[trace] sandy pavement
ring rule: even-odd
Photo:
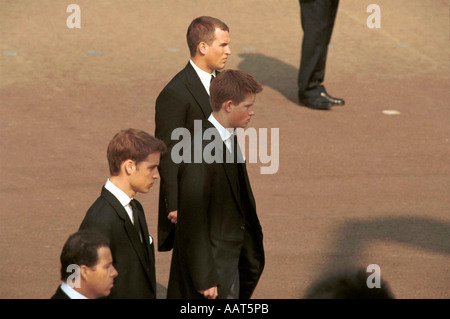
[[[258,97],[252,125],[256,128],[279,128],[279,170],[273,175],[260,174],[261,161],[247,165],[265,238],[266,266],[254,298],[301,298],[308,285],[323,272],[341,267],[379,265],[383,279],[388,281],[397,298],[450,298],[450,204],[449,9],[448,0],[341,0],[328,58],[325,84],[329,93],[346,99],[346,105],[327,111],[315,111],[296,105],[296,80],[300,58],[301,32],[298,1],[252,0],[238,1],[72,0],[2,0],[0,6],[0,195],[0,298],[50,298],[59,283],[59,255],[66,238],[77,229],[87,209],[99,195],[108,176],[106,146],[114,134],[123,128],[136,127],[154,134],[154,104],[159,91],[189,61],[185,33],[190,21],[201,14],[221,18],[230,28],[232,54],[226,68],[238,68],[254,75],[265,87]],[[150,232],[156,238],[157,206],[159,183],[148,194],[137,196],[145,208]],[[171,253],[156,253],[157,280],[162,298],[167,285]],[[381,29],[369,29],[366,24],[368,4],[376,2],[381,7]],[[81,29],[68,29],[66,8],[72,2],[81,7]]]

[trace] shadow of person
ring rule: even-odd
[[[362,268],[354,267],[358,263],[361,255],[367,253],[367,245],[377,241],[398,243],[420,248],[431,252],[450,255],[450,223],[434,220],[429,218],[411,217],[393,217],[391,218],[380,218],[369,220],[355,220],[344,223],[336,229],[336,235],[331,246],[330,253],[318,279],[310,285],[305,294],[305,298],[319,299],[324,298],[328,299],[341,298],[350,299],[361,298],[365,299],[380,298],[395,298],[387,282],[383,282],[381,290],[373,290],[366,287],[367,272]]]
[[[297,87],[298,69],[278,59],[258,53],[242,53],[238,55],[243,59],[238,65],[239,69],[248,73],[264,85],[270,87],[284,95],[288,100],[298,105]]]
[[[370,220],[356,220],[345,223],[336,230],[336,238],[333,242],[333,247],[331,251],[340,253],[331,253],[323,271],[327,271],[336,267],[348,267],[355,264],[359,258],[367,249],[366,245],[377,241],[390,242],[394,242],[424,249],[431,252],[446,254],[450,254],[450,224],[442,221],[439,221],[428,218],[410,217],[398,217],[394,218],[382,218]]]
[[[368,276],[366,269],[355,267],[328,272],[323,274],[308,287],[304,296],[305,299],[395,299],[395,296],[392,292],[389,283],[385,280],[380,279],[379,286],[375,289],[367,284]]]

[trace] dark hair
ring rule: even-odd
[[[341,270],[326,274],[314,282],[307,290],[305,294],[305,299],[394,299],[394,296],[391,291],[388,284],[385,281],[381,280],[381,288],[369,288],[367,284],[368,274],[365,269],[361,268],[362,269],[349,269]]]
[[[163,141],[156,138],[144,131],[130,128],[130,129],[123,130],[116,134],[110,142],[107,149],[107,157],[109,165],[110,175],[119,175],[121,163],[126,160],[130,159],[138,163],[146,159],[151,154],[157,152],[161,153],[166,150],[166,146]]]
[[[227,25],[219,19],[207,16],[202,16],[193,20],[189,26],[187,32],[187,41],[191,56],[193,58],[196,54],[198,45],[200,42],[204,42],[211,46],[215,38],[215,32],[216,28],[229,32],[229,29]]]
[[[68,266],[73,264],[78,266],[85,265],[89,267],[95,266],[98,261],[98,254],[97,250],[102,247],[109,247],[109,240],[102,234],[92,231],[87,231],[83,230],[73,234],[69,237],[64,246],[60,257],[61,265],[61,280],[65,281],[72,273],[67,271]]]
[[[238,70],[227,69],[219,74],[212,82],[210,88],[210,103],[213,111],[219,111],[221,108],[223,103],[230,100],[235,104],[239,104],[245,99],[248,94],[256,94],[262,92],[262,85],[254,79],[251,75],[245,72]]]

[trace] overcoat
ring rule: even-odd
[[[207,119],[212,111],[208,94],[192,65],[188,62],[185,68],[178,73],[166,86],[161,92],[156,100],[155,109],[155,136],[163,141],[167,146],[167,151],[161,155],[159,169],[161,179],[160,184],[158,221],[158,251],[170,251],[173,247],[173,240],[175,227],[168,218],[168,213],[177,209],[178,188],[177,183],[177,177],[179,164],[173,162],[171,158],[171,152],[173,147],[179,140],[172,140],[172,132],[178,128],[187,128],[192,136],[194,131],[194,120],[200,120]]]
[[[234,273],[238,270],[240,286],[239,299],[246,299],[251,297],[264,268],[263,232],[256,211],[256,207],[245,164],[234,161],[227,163],[226,156],[228,151],[217,130],[209,121],[204,120],[201,131],[214,130],[217,137],[212,140],[203,139],[201,145],[195,145],[195,135],[191,154],[199,146],[206,155],[212,148],[223,157],[222,161],[211,162],[203,157],[201,162],[181,163],[178,178],[178,220],[173,251],[167,298],[200,298],[204,297],[197,291],[218,286],[218,298],[226,298],[230,290]]]

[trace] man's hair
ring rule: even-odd
[[[112,176],[120,174],[120,167],[123,161],[130,159],[138,163],[146,159],[151,154],[157,152],[161,153],[166,150],[166,146],[163,141],[156,138],[144,131],[130,128],[130,129],[123,130],[116,134],[110,142],[107,149],[107,156],[110,173]]]
[[[362,269],[346,269],[328,273],[324,275],[313,283],[307,290],[305,294],[305,299],[393,299],[395,298],[387,282],[381,280],[381,288],[369,288],[367,282],[368,274],[365,269],[361,268]]]
[[[204,42],[211,46],[215,38],[215,32],[216,28],[229,32],[229,29],[227,25],[219,19],[207,16],[202,16],[193,20],[189,26],[187,32],[187,41],[191,56],[193,58],[196,54],[198,45],[200,42]]]
[[[102,247],[109,247],[109,240],[102,234],[92,231],[80,231],[73,234],[69,237],[64,246],[60,257],[61,267],[61,280],[65,282],[72,272],[68,271],[68,266],[73,264],[78,266],[85,265],[89,267],[92,267],[96,265],[98,261],[98,249]]]
[[[239,70],[228,69],[220,73],[212,82],[210,88],[210,103],[213,111],[219,111],[221,108],[223,103],[231,100],[235,105],[240,103],[245,99],[248,94],[256,94],[262,92],[262,85],[254,79],[250,74]]]

